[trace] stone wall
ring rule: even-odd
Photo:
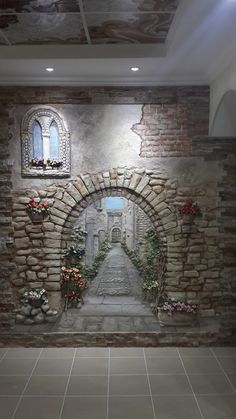
[[[1,192],[3,196],[1,203],[2,242],[1,253],[1,319],[11,323],[13,309],[19,302],[19,297],[27,286],[43,286],[49,291],[52,308],[60,306],[59,275],[61,260],[61,249],[70,236],[72,226],[80,213],[90,204],[105,196],[122,196],[133,201],[144,211],[154,224],[167,257],[166,275],[167,289],[170,294],[190,299],[199,303],[203,314],[224,313],[235,310],[235,276],[236,272],[235,253],[236,244],[235,223],[235,165],[236,139],[216,139],[207,137],[209,91],[208,87],[114,88],[1,88],[0,102],[1,132]],[[67,120],[72,142],[72,176],[69,180],[46,179],[22,179],[20,173],[20,125],[22,116],[33,105],[50,104],[60,111]],[[50,218],[41,224],[33,224],[24,208],[30,196],[38,196],[49,201],[52,211]],[[203,214],[201,218],[196,218],[192,225],[184,224],[178,212],[178,206],[189,198],[196,200],[200,206]],[[10,245],[14,231],[14,246]]]
[[[9,142],[9,133],[8,129],[9,119],[8,110],[5,104],[0,104],[0,127],[1,125],[0,134],[0,323],[3,328],[8,328],[12,323],[14,319],[13,310],[14,309],[12,295],[12,288],[9,279],[10,273],[14,270],[15,266],[12,260],[13,231],[12,218],[12,191],[11,174],[12,166],[9,159],[10,155],[8,146]]]
[[[25,211],[26,191],[22,190],[22,197],[17,193],[14,197],[13,217],[19,228],[15,235],[16,259],[19,269],[12,280],[19,297],[24,290],[26,284],[30,286],[44,286],[50,293],[50,301],[54,308],[58,308],[60,301],[60,291],[59,276],[62,254],[63,243],[69,240],[75,223],[83,209],[105,196],[122,196],[133,201],[140,206],[150,219],[155,227],[167,256],[166,276],[167,290],[171,296],[190,299],[195,302],[199,303],[203,314],[211,314],[224,311],[229,308],[228,302],[224,305],[221,297],[233,298],[232,278],[228,285],[223,262],[224,253],[219,239],[220,233],[220,223],[215,211],[217,203],[213,185],[180,188],[177,179],[168,179],[157,171],[117,169],[98,174],[81,176],[74,180],[50,187],[38,192],[39,196],[47,199],[51,206],[51,215],[49,220],[37,225],[33,225]],[[202,208],[203,216],[195,219],[193,224],[184,224],[183,220],[178,213],[178,207],[191,194]],[[152,182],[162,184],[162,190],[157,194],[153,188]],[[27,195],[37,192],[28,190]]]

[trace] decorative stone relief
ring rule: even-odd
[[[64,118],[61,117],[56,110],[48,106],[32,107],[26,114],[22,121],[21,132],[22,164],[22,176],[29,177],[66,177],[70,176],[70,135],[65,122]],[[37,167],[32,163],[36,156],[34,155],[33,146],[33,130],[35,122],[39,122],[42,132],[43,154],[40,162],[43,163],[37,166]],[[50,127],[53,122],[56,126],[58,131],[58,159],[57,161],[51,158],[50,153]],[[53,167],[50,162],[54,161]]]

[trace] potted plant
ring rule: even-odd
[[[192,223],[194,219],[195,216],[200,216],[201,214],[200,206],[191,199],[187,199],[183,205],[179,208],[179,212],[182,216],[183,222],[186,223]]]
[[[44,218],[50,214],[50,210],[49,205],[46,201],[41,201],[40,198],[37,198],[31,197],[29,202],[26,206],[26,210],[29,215],[30,215],[32,222],[36,223],[38,222],[42,222]]]
[[[69,268],[62,266],[61,269],[61,287],[62,295],[65,300],[64,309],[67,310],[68,306],[77,306],[79,302],[84,303],[82,293],[86,289],[88,285],[86,280],[82,277],[79,269],[75,267]]]
[[[75,266],[76,267],[80,269],[83,267],[83,258],[85,254],[85,240],[86,232],[81,229],[81,227],[76,227],[71,237],[72,241],[69,247],[66,248],[64,252],[65,263],[67,267]]]
[[[160,323],[160,326],[192,326],[196,324],[197,320],[198,306],[189,302],[184,301],[180,301],[173,299],[169,299],[165,301],[161,307],[158,307],[158,319]]]
[[[38,288],[34,289],[30,288],[29,289],[25,291],[22,297],[22,300],[21,300],[23,304],[29,304],[34,307],[37,308],[41,307],[41,305],[48,302],[46,291],[44,288]]]
[[[47,159],[47,166],[51,167],[52,168],[58,168],[62,166],[63,162],[61,160],[55,159]]]
[[[44,165],[44,161],[43,159],[33,158],[31,161],[31,166],[34,167],[39,168],[43,168],[45,164]]]

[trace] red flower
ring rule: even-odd
[[[201,211],[199,206],[197,205],[199,204],[194,203],[192,199],[188,199],[179,209],[179,212],[182,214],[187,214],[200,215]]]

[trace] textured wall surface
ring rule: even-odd
[[[236,139],[216,139],[207,137],[209,112],[209,91],[208,87],[116,88],[20,88],[12,89],[2,88],[0,94],[1,112],[1,151],[2,155],[1,172],[1,210],[3,223],[1,289],[2,303],[0,310],[9,321],[13,312],[11,302],[17,305],[19,297],[27,286],[44,286],[50,293],[51,302],[57,308],[60,303],[60,289],[59,278],[62,242],[68,239],[74,221],[86,206],[105,196],[123,196],[139,205],[155,225],[167,257],[167,289],[170,294],[187,298],[200,303],[203,314],[224,313],[235,308],[235,276],[236,272],[235,251],[236,246],[235,215],[236,192],[235,167]],[[72,169],[71,178],[65,180],[20,178],[20,123],[24,114],[31,106],[50,104],[61,113],[67,122],[71,134],[72,156]],[[52,216],[41,224],[33,225],[25,210],[25,205],[31,195],[47,198],[51,206]],[[196,218],[192,225],[184,224],[177,207],[188,198],[195,199],[202,208],[202,218]],[[14,244],[10,243],[14,233]]]

